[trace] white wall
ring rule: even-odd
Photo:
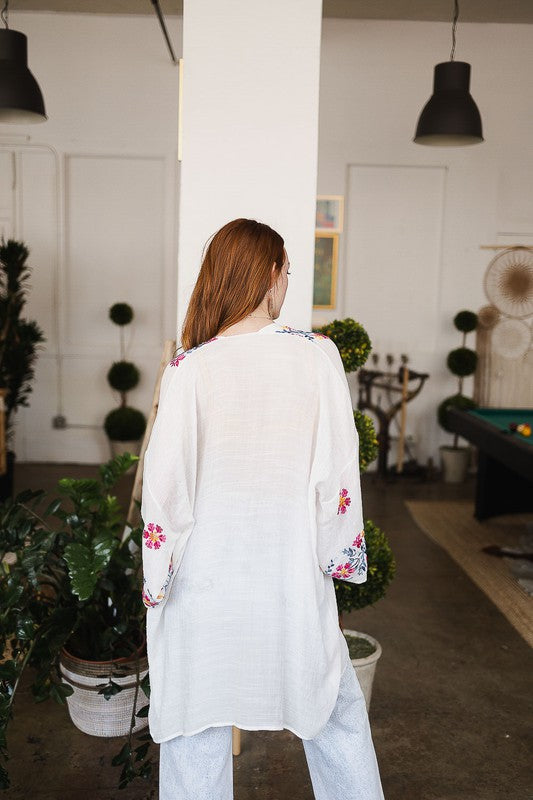
[[[321,0],[233,0],[221,4],[218,0],[186,0],[184,10],[183,158],[181,188],[178,295],[178,322],[180,330],[201,260],[202,249],[208,238],[225,223],[238,217],[255,218],[270,225],[282,235],[291,261],[291,276],[282,317],[296,326],[309,327],[311,319],[318,124],[321,11]]]
[[[35,126],[0,126],[0,222],[5,234],[23,239],[30,248],[33,275],[27,314],[42,324],[47,340],[45,351],[39,355],[30,409],[19,411],[15,447],[19,461],[100,462],[110,456],[102,425],[105,414],[119,403],[105,378],[111,363],[120,357],[118,328],[107,317],[109,307],[120,300],[132,304],[136,316],[126,338],[129,343],[127,357],[141,369],[141,382],[128,398],[130,404],[148,413],[164,340],[175,337],[176,309],[177,191],[179,173],[177,147],[178,69],[172,65],[155,15],[132,17],[31,13],[11,13],[9,26],[28,35],[29,64],[43,91],[49,121]],[[178,55],[181,50],[181,19],[168,17],[167,22]],[[67,430],[52,430],[51,418],[60,412],[67,418]]]
[[[464,307],[476,310],[487,302],[483,293],[483,274],[495,251],[480,250],[480,245],[528,241],[533,231],[533,99],[530,86],[533,72],[533,25],[458,24],[456,58],[472,64],[471,92],[482,114],[485,143],[466,148],[430,148],[411,143],[419,113],[431,94],[434,64],[449,59],[451,26],[444,23],[346,20],[326,19],[323,23],[321,72],[318,194],[345,194],[347,209],[371,223],[374,230],[359,232],[354,219],[341,236],[339,252],[339,288],[337,309],[313,313],[314,324],[350,316],[366,324],[376,352],[381,355],[380,368],[387,352],[397,357],[406,351],[413,369],[432,375],[422,392],[408,407],[408,430],[417,440],[416,456],[424,463],[428,456],[436,457],[438,444],[450,440],[434,421],[437,402],[455,391],[455,382],[445,365],[447,351],[459,345],[459,335],[452,326],[453,315]],[[415,209],[420,206],[418,170],[429,167],[444,171],[440,240],[428,246],[428,266],[425,278],[416,244],[428,238],[427,227],[422,230]],[[380,168],[372,171],[376,179],[364,183],[369,205],[365,208],[353,182],[354,166]],[[386,209],[397,191],[395,176],[399,167],[414,180],[406,180],[402,208]],[[374,290],[369,293],[368,266],[379,251]],[[405,326],[398,318],[397,304],[410,298],[412,317],[407,309]],[[430,304],[433,314],[420,317],[419,303]],[[394,228],[401,213],[405,225],[402,231]],[[435,210],[440,200],[426,196]],[[409,256],[418,261],[409,270]],[[417,327],[412,324],[417,317],[424,320]],[[374,211],[379,202],[382,208],[381,216]],[[410,238],[413,249],[404,250]],[[351,380],[356,400],[356,381]]]
[[[104,379],[108,366],[118,355],[118,332],[105,318],[110,304],[129,297],[138,317],[129,356],[143,368],[143,382],[131,397],[132,404],[148,409],[163,338],[175,336],[176,315],[177,123],[177,69],[171,64],[155,17],[126,17],[11,12],[9,23],[29,36],[29,63],[44,92],[50,121],[31,128],[0,126],[0,182],[0,220],[15,236],[23,236],[31,248],[34,277],[29,312],[46,328],[47,350],[40,355],[30,409],[21,413],[16,446],[20,460],[100,462],[107,456],[107,444],[99,425],[115,400]],[[442,232],[432,330],[398,331],[385,307],[376,315],[381,298],[376,291],[370,334],[377,352],[409,352],[412,368],[432,374],[427,386],[409,408],[408,426],[420,442],[418,457],[423,461],[446,437],[436,426],[434,413],[438,400],[455,389],[444,356],[458,341],[450,320],[459,308],[483,306],[482,276],[491,254],[478,246],[506,240],[502,233],[533,234],[532,165],[533,118],[530,79],[533,69],[533,26],[459,24],[457,58],[472,63],[472,93],[482,113],[486,143],[471,148],[438,150],[411,144],[417,117],[431,90],[434,63],[449,58],[450,27],[447,23],[385,22],[325,19],[322,24],[318,193],[346,195],[350,165],[441,168],[445,171]],[[349,315],[366,322],[366,308],[358,305],[357,260],[347,268],[346,253],[358,247],[345,229],[340,250],[341,303],[331,314],[313,314],[315,322]],[[137,192],[125,198],[129,212],[141,214],[134,222],[122,219],[125,205],[112,192],[123,165],[130,165],[139,179]],[[291,209],[280,186],[280,213],[295,224],[282,225],[289,241],[299,231],[301,207]],[[108,202],[110,229],[104,232],[100,196],[90,192],[105,176],[105,164],[110,164]],[[411,277],[397,273],[394,248],[383,262],[383,278],[399,288]],[[138,253],[143,229],[151,220],[156,226],[157,255]],[[94,427],[52,431],[51,418],[61,406],[69,422]],[[167,18],[177,54],[181,54],[181,19]],[[80,269],[83,252],[94,263],[93,285]],[[88,213],[96,215],[85,239],[80,222]],[[17,168],[15,201],[5,187],[13,178],[13,163]],[[156,199],[142,192],[151,186],[159,186]],[[298,322],[297,311],[286,306],[290,321]],[[206,236],[220,222],[207,219]],[[315,133],[299,130],[303,144]],[[136,247],[126,251],[129,229]],[[387,214],[383,217],[380,235],[387,232]],[[95,181],[91,182],[90,163],[96,164]],[[203,234],[199,229],[194,238],[199,249]],[[200,252],[190,253],[197,269]],[[135,287],[130,295],[133,259]],[[295,36],[294,50],[305,44]],[[260,214],[260,205],[245,209]],[[143,278],[149,291],[142,296]],[[119,245],[122,256],[112,258]],[[75,283],[81,276],[89,285]]]

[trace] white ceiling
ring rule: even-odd
[[[323,16],[344,18],[451,21],[453,17],[453,0],[323,0]],[[10,0],[10,11],[47,11],[110,14],[154,14],[152,0]],[[461,0],[459,21],[468,22],[533,23],[533,0]],[[181,15],[183,11],[183,0],[160,0],[161,7],[165,15]]]

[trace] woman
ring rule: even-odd
[[[236,219],[217,232],[207,248],[182,329],[183,352],[167,365],[162,379],[158,412],[145,457],[142,500],[144,589],[151,688],[149,723],[153,739],[160,744],[160,800],[229,800],[233,799],[232,725],[245,730],[290,730],[302,739],[317,800],[381,800],[383,794],[364,701],[339,624],[333,577],[356,583],[365,582],[367,569],[358,465],[358,441],[348,386],[339,352],[330,338],[277,323],[291,273],[283,239],[271,228],[254,220]]]

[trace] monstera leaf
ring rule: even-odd
[[[71,543],[66,546],[64,556],[67,563],[73,592],[82,600],[86,600],[91,597],[100,576],[109,563],[113,552],[118,543],[117,539],[108,533],[103,533],[95,536],[90,545],[78,543]]]

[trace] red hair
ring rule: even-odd
[[[284,241],[280,235],[267,225],[253,220],[240,218],[227,223],[212,238],[207,247],[196,283],[191,296],[182,330],[182,347],[186,350],[206,341],[247,316],[259,306],[272,284],[271,270],[275,263],[278,276],[284,261]]]

